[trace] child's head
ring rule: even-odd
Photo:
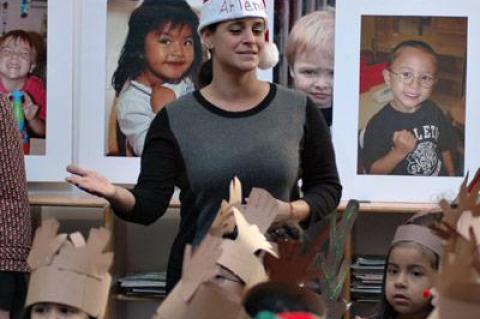
[[[387,258],[384,276],[384,283],[382,301],[383,302],[382,309],[383,318],[394,318],[396,314],[421,316],[429,314],[432,308],[429,298],[425,296],[425,292],[432,288],[434,275],[438,269],[440,257],[442,253],[442,243],[440,238],[434,234],[425,224],[431,223],[440,219],[442,215],[432,215],[433,219],[423,214],[417,219],[411,220],[406,224],[398,227],[391,245]]]
[[[391,51],[389,59],[389,67],[383,71],[385,82],[391,89],[393,94],[392,107],[401,112],[406,113],[412,113],[416,111],[420,105],[430,97],[436,80],[437,72],[437,61],[436,54],[432,48],[425,42],[413,40],[408,40],[400,43]]]
[[[96,319],[83,311],[77,308],[62,304],[54,303],[38,303],[31,306],[26,316],[27,319],[47,319],[51,318],[68,319]]]
[[[334,61],[334,36],[335,20],[334,13],[329,11],[315,11],[300,18],[294,25],[288,37],[285,51],[295,88],[304,92],[320,107],[330,107],[332,103],[333,87]]]
[[[324,317],[326,310],[325,305],[321,297],[308,288],[300,287],[296,284],[290,283],[272,282],[270,281],[258,284],[249,290],[244,298],[243,303],[245,310],[250,316],[254,317],[262,311],[270,311],[274,313],[278,313],[288,311],[304,311]]]
[[[132,12],[129,21],[129,30],[119,59],[118,66],[111,81],[118,95],[127,80],[134,79],[143,73],[148,73],[148,76],[164,82],[177,82],[188,75],[194,80],[201,62],[201,45],[199,36],[196,31],[198,26],[198,17],[188,4],[184,1],[174,0],[166,0],[160,3],[149,2],[141,5]]]
[[[77,319],[94,318],[102,318],[106,309],[111,281],[111,277],[108,272],[113,260],[113,253],[104,253],[103,251],[108,242],[110,234],[108,230],[102,228],[98,229],[92,229],[86,241],[80,233],[66,234],[57,234],[59,223],[53,219],[47,219],[42,222],[35,235],[30,253],[27,259],[31,272],[25,305],[27,309],[27,318],[39,319],[48,318],[48,314],[59,313],[65,314],[65,318]]]
[[[35,68],[35,61],[36,53],[35,46],[28,32],[21,30],[11,30],[0,38],[0,77],[13,80],[25,79],[29,73]]]

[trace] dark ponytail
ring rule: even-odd
[[[198,75],[197,82],[199,90],[200,89],[208,85],[212,82],[213,78],[213,70],[212,53],[209,49],[209,54],[210,58],[209,58],[205,61],[204,61],[199,70]],[[216,29],[217,29],[218,23],[214,23],[216,24],[212,24],[205,27],[210,33],[215,33]]]

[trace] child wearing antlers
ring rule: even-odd
[[[36,232],[30,254],[27,261],[32,270],[27,294],[25,319],[98,319],[103,318],[107,304],[111,281],[111,277],[108,272],[113,260],[113,254],[103,252],[110,238],[110,232],[103,228],[91,230],[87,242],[80,233],[66,234],[57,234],[59,223],[53,219],[45,219]]]
[[[393,238],[387,258],[384,274],[382,294],[378,312],[375,316],[368,317],[374,319],[426,319],[433,309],[429,292],[433,285],[433,278],[438,270],[443,250],[441,238],[436,235],[427,227],[441,220],[442,213],[419,213],[410,218],[405,224],[398,227]],[[358,315],[355,319],[361,319]]]

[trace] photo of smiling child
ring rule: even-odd
[[[384,83],[390,88],[393,98],[387,104],[368,121],[360,144],[364,147],[359,149],[366,174],[389,175],[430,176],[452,176],[456,174],[453,158],[452,128],[443,111],[430,99],[439,73],[439,64],[436,52],[426,42],[417,40],[404,40],[396,45],[391,51],[387,65],[383,72]]]
[[[198,17],[187,2],[182,0],[166,0],[161,2],[155,1],[145,1],[131,13],[128,23],[128,32],[118,60],[118,65],[112,76],[112,82],[116,97],[116,118],[120,133],[125,137],[124,144],[117,147],[126,149],[120,155],[141,156],[145,137],[151,122],[160,109],[168,103],[185,94],[193,91],[197,72],[201,62],[202,54],[200,40],[197,30],[198,24]]]
[[[23,113],[22,117],[25,124],[24,129],[22,133],[24,137],[23,145],[24,155],[30,154],[30,138],[45,138],[46,134],[46,93],[45,86],[42,79],[32,74],[36,66],[36,56],[37,54],[34,41],[31,36],[27,31],[17,29],[8,32],[0,38],[0,94],[8,96],[13,103],[14,99],[13,94],[16,90],[19,95]]]

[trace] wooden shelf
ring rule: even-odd
[[[431,203],[407,203],[385,202],[360,202],[359,213],[380,213],[384,214],[393,213],[403,213],[410,214],[415,213],[419,211],[439,209],[439,205]],[[344,211],[347,205],[347,201],[343,201],[339,204],[338,209],[340,211]]]
[[[109,205],[107,201],[99,197],[87,194],[87,193],[74,192],[62,191],[30,191],[28,194],[30,205],[41,206],[68,206],[102,208],[108,207]]]
[[[114,297],[116,300],[125,301],[131,301],[138,302],[136,301],[143,302],[160,302],[164,300],[166,298],[163,296],[133,296],[122,294],[115,294]]]

